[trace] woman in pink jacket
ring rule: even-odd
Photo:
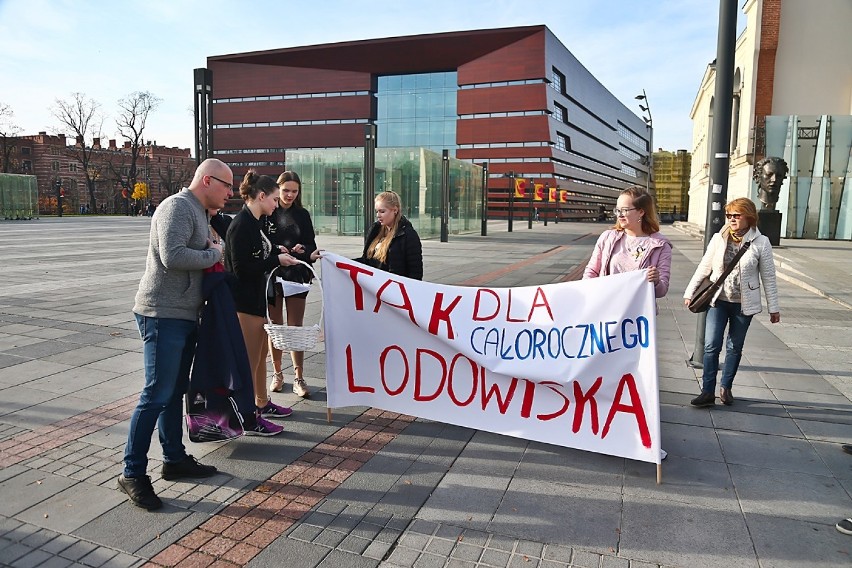
[[[617,219],[614,226],[600,235],[583,275],[584,279],[644,269],[648,269],[647,278],[654,286],[656,298],[665,297],[669,287],[672,253],[671,242],[659,232],[659,223],[653,198],[645,189],[635,186],[626,189],[621,192],[614,210]],[[661,448],[661,459],[667,458],[667,452]]]
[[[584,279],[644,269],[648,269],[647,280],[654,284],[655,297],[662,298],[668,292],[671,267],[672,247],[668,239],[659,232],[659,223],[653,198],[645,189],[635,186],[621,191],[614,212],[617,219],[614,226],[600,235],[583,275]]]

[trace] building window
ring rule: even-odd
[[[23,162],[23,171],[26,172],[31,172],[32,170],[32,165],[31,161],[27,160],[26,160],[24,161]]]
[[[51,167],[52,171],[59,171],[60,167],[59,161],[52,161]]]
[[[69,171],[74,172],[78,171],[77,170],[77,166],[78,166],[76,162],[71,162],[73,163],[69,163],[68,166]]]
[[[29,147],[21,147],[20,151],[22,155],[30,155],[31,151],[31,148]]]
[[[567,123],[567,109],[558,103],[554,103],[554,111],[553,115],[556,120],[563,123]]]
[[[561,94],[565,94],[565,77],[556,67],[552,67],[552,78],[551,87]]]
[[[566,151],[570,151],[570,141],[568,137],[560,133],[557,133],[556,142],[556,147],[561,150]]]
[[[452,153],[456,149],[457,103],[458,79],[456,71],[382,76],[378,78],[376,95],[377,103],[377,146],[382,147],[423,147],[439,152],[443,149],[449,149]]]

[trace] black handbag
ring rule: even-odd
[[[710,306],[713,298],[726,279],[747,249],[750,247],[751,241],[747,241],[742,246],[731,262],[727,265],[717,281],[713,282],[708,276],[704,278],[697,288],[688,305],[688,309],[694,313],[700,313],[706,311]]]

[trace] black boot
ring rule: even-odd
[[[713,392],[702,392],[699,396],[695,398],[691,401],[691,405],[695,407],[709,407],[715,405],[715,397]]]

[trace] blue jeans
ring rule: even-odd
[[[738,369],[747,332],[753,316],[744,316],[741,311],[741,303],[733,303],[717,299],[716,305],[709,308],[706,318],[703,366],[703,377],[702,392],[712,394],[715,390],[717,373],[719,366],[719,360],[726,324],[729,328],[726,344],[726,353],[721,382],[721,386],[727,389],[731,389],[734,378]]]
[[[124,476],[129,477],[138,477],[146,475],[149,448],[155,425],[159,431],[159,439],[163,449],[164,461],[171,463],[182,461],[187,455],[182,440],[183,431],[182,418],[183,396],[188,387],[190,370],[196,346],[197,322],[187,320],[148,317],[135,314],[143,345],[145,384],[140,396],[140,400],[131,417],[124,459]]]

